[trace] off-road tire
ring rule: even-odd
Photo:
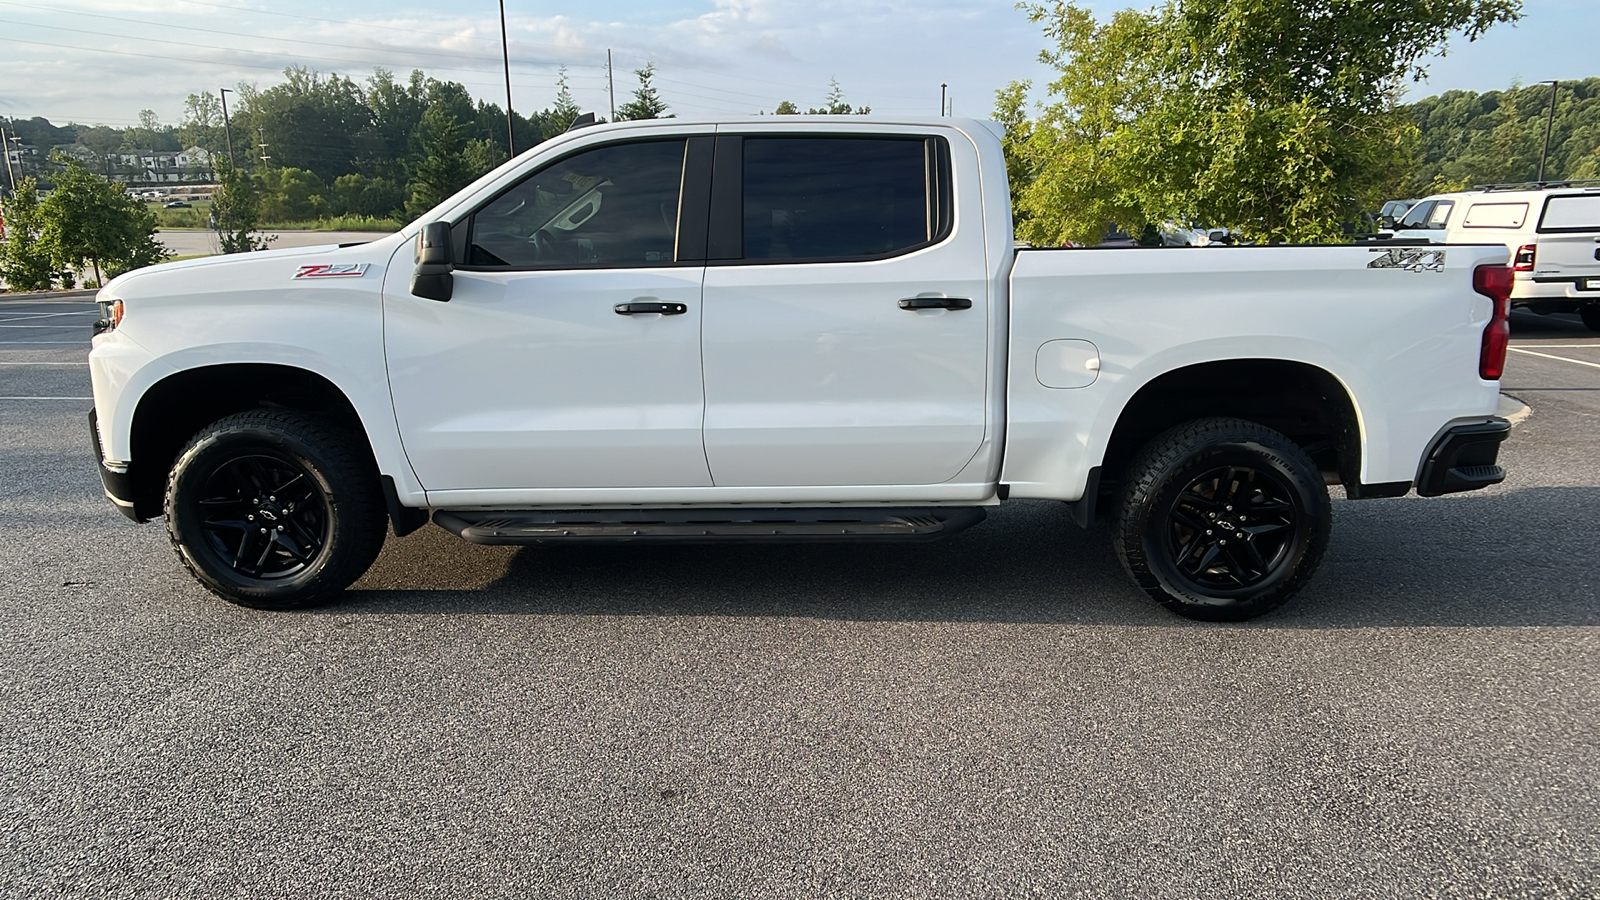
[[[368,569],[383,545],[387,516],[375,467],[360,439],[324,418],[291,410],[259,409],[224,417],[196,434],[180,452],[170,472],[163,503],[169,537],[181,561],[208,590],[235,604],[259,609],[282,610],[316,606],[334,600]]]
[[[1143,448],[1130,465],[1117,509],[1113,545],[1124,568],[1143,590],[1164,607],[1187,618],[1211,621],[1240,621],[1260,616],[1281,606],[1309,579],[1325,552],[1331,525],[1331,507],[1326,486],[1316,465],[1302,449],[1280,433],[1250,421],[1228,418],[1207,418],[1188,422],[1158,435]]]

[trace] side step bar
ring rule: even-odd
[[[880,541],[927,541],[939,539],[981,522],[987,516],[983,508],[936,507],[915,509],[861,508],[786,509],[554,510],[435,510],[434,523],[468,541],[481,544],[517,545],[550,542],[650,541],[687,542],[754,541],[775,542]]]

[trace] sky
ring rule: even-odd
[[[585,109],[608,115],[607,50],[614,60],[616,103],[624,102],[637,83],[632,72],[651,61],[658,71],[655,82],[670,111],[689,118],[716,118],[770,112],[782,100],[818,107],[836,78],[847,102],[889,114],[938,115],[943,84],[955,115],[988,117],[996,90],[1018,78],[1045,84],[1051,74],[1036,58],[1046,42],[1040,28],[1003,0],[550,0],[505,0],[514,107],[524,113],[547,107],[555,95],[558,67],[565,65],[574,97]],[[25,3],[0,0],[0,115],[122,127],[137,124],[140,110],[151,109],[164,124],[180,124],[187,95],[252,83],[264,89],[280,82],[284,66],[301,66],[363,79],[380,65],[403,78],[413,69],[465,84],[476,97],[505,105],[498,3],[492,0],[423,4],[408,0],[323,0],[39,0]],[[1524,0],[1525,19],[1514,27],[1502,25],[1475,43],[1455,42],[1447,56],[1432,63],[1428,82],[1408,88],[1407,100],[1456,89],[1485,91],[1522,83],[1600,76],[1594,47],[1600,32],[1600,0]],[[1086,4],[1101,14],[1154,3],[1092,0]]]

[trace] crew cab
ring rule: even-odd
[[[163,517],[180,560],[216,595],[250,607],[289,609],[333,600],[375,560],[390,526],[401,537],[429,521],[475,543],[931,540],[959,531],[1005,500],[1060,500],[1083,526],[1106,516],[1121,563],[1144,592],[1180,616],[1244,620],[1280,606],[1312,575],[1330,538],[1330,483],[1356,499],[1475,490],[1504,479],[1496,457],[1510,426],[1495,416],[1510,284],[1506,247],[1244,247],[1231,249],[1019,250],[1014,243],[1003,150],[993,124],[949,118],[772,117],[731,122],[648,121],[581,128],[541,144],[480,179],[398,233],[367,243],[172,262],[119,276],[97,296],[104,313],[90,356],[95,402],[90,424],[107,496],[134,521]]]

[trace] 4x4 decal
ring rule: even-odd
[[[1367,268],[1393,268],[1416,272],[1443,272],[1446,259],[1446,251],[1441,249],[1412,249],[1391,248],[1383,250],[1374,249],[1373,253],[1382,253],[1367,264]]]

